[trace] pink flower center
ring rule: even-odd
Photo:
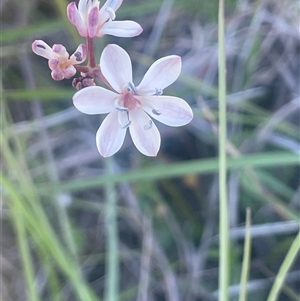
[[[72,65],[72,63],[69,59],[65,59],[65,58],[63,59],[58,59],[58,63],[57,68],[60,70],[64,70],[68,68]]]
[[[130,92],[126,92],[123,96],[124,107],[125,107],[130,110],[131,110],[137,107],[140,107],[141,105],[140,101],[136,99],[132,93]]]

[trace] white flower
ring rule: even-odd
[[[32,44],[32,49],[34,53],[47,59],[48,59],[48,64],[51,71],[51,75],[54,80],[61,80],[65,78],[68,79],[76,74],[76,70],[74,66],[81,63],[85,61],[87,54],[86,46],[84,44],[80,44],[72,56],[69,59],[69,54],[64,46],[60,44],[54,44],[52,48],[42,40],[35,40]]]
[[[193,117],[193,113],[189,105],[181,98],[170,96],[161,96],[163,89],[173,83],[179,76],[181,69],[181,57],[174,55],[164,57],[153,63],[144,76],[140,84],[136,88],[132,81],[132,69],[130,57],[125,50],[114,44],[109,44],[103,51],[100,61],[100,68],[109,85],[116,91],[114,92],[98,86],[84,88],[76,93],[73,98],[74,105],[80,111],[86,114],[102,114],[109,113],[98,130],[96,136],[96,142],[98,150],[102,156],[107,157],[113,155],[121,148],[128,127],[133,141],[138,150],[142,153],[148,156],[156,156],[160,146],[161,140],[159,132],[151,117],[167,125],[175,127],[185,125],[191,121]]]
[[[116,18],[115,11],[119,8],[123,1],[124,0],[107,0],[105,4],[99,10],[100,2],[97,0],[79,0],[78,9],[75,2],[70,3],[67,8],[67,14],[70,21],[72,23],[76,26],[80,35],[84,37],[89,37],[93,38],[96,36],[101,37],[106,34],[121,37],[131,37],[139,35],[142,31],[142,27],[137,23],[133,21],[112,21]]]

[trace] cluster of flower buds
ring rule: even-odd
[[[74,106],[80,111],[86,114],[108,114],[99,128],[96,135],[96,143],[99,153],[106,158],[114,154],[121,148],[128,128],[134,144],[139,151],[148,156],[156,156],[160,148],[161,138],[158,130],[152,119],[153,118],[167,125],[175,127],[188,124],[193,119],[193,113],[187,102],[180,98],[172,96],[162,96],[163,90],[177,79],[181,71],[181,58],[175,54],[161,58],[152,64],[144,76],[139,85],[135,86],[132,77],[132,67],[131,60],[127,52],[116,44],[108,44],[102,52],[99,65],[95,62],[93,39],[107,34],[119,37],[133,37],[139,35],[142,31],[142,27],[134,21],[115,21],[117,10],[124,0],[109,0],[100,8],[99,0],[79,0],[78,7],[74,1],[67,6],[67,14],[71,23],[75,25],[80,35],[86,38],[86,44],[79,45],[74,54],[70,56],[63,45],[55,44],[52,48],[43,41],[37,40],[33,42],[32,48],[35,53],[47,59],[52,78],[56,80],[68,79],[75,76],[78,71],[81,75],[73,79],[72,85],[78,90],[73,97]],[[95,85],[94,78],[99,78],[109,89]],[[80,65],[88,58],[87,66]]]

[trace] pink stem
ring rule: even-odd
[[[94,52],[93,42],[93,38],[89,37],[87,37],[87,51],[88,57],[89,63],[88,61],[88,66],[92,68],[95,68],[97,64],[96,64]]]

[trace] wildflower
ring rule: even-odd
[[[190,107],[183,99],[172,96],[162,96],[163,89],[173,83],[179,76],[181,69],[181,57],[174,55],[167,56],[158,60],[152,64],[137,87],[132,83],[132,69],[130,57],[125,50],[114,44],[110,44],[104,49],[100,59],[100,68],[104,76],[114,92],[99,86],[87,87],[75,93],[73,100],[75,107],[80,111],[86,114],[104,114],[109,113],[98,130],[96,136],[96,142],[98,150],[102,156],[107,157],[113,155],[121,148],[128,127],[133,141],[138,150],[142,153],[148,156],[156,156],[160,146],[161,140],[159,132],[151,117],[167,125],[175,127],[185,125],[191,121],[193,117],[193,113]]]
[[[88,37],[93,38],[96,36],[101,37],[106,34],[121,37],[131,37],[139,35],[142,31],[141,26],[137,23],[133,21],[113,21],[116,16],[115,11],[119,8],[123,1],[124,0],[107,0],[101,9],[99,9],[100,3],[98,0],[79,0],[78,7],[76,7],[76,3],[72,2],[68,5],[67,10],[67,14],[70,21],[73,24],[77,27],[79,34],[83,37]]]
[[[32,49],[34,53],[47,59],[48,59],[48,64],[50,69],[52,70],[51,75],[54,80],[61,80],[65,78],[68,79],[76,74],[76,69],[73,65],[79,64],[85,61],[87,55],[86,46],[83,44],[79,45],[73,55],[69,59],[69,54],[64,46],[60,44],[54,44],[52,48],[43,41],[41,40],[35,40],[32,45]]]

